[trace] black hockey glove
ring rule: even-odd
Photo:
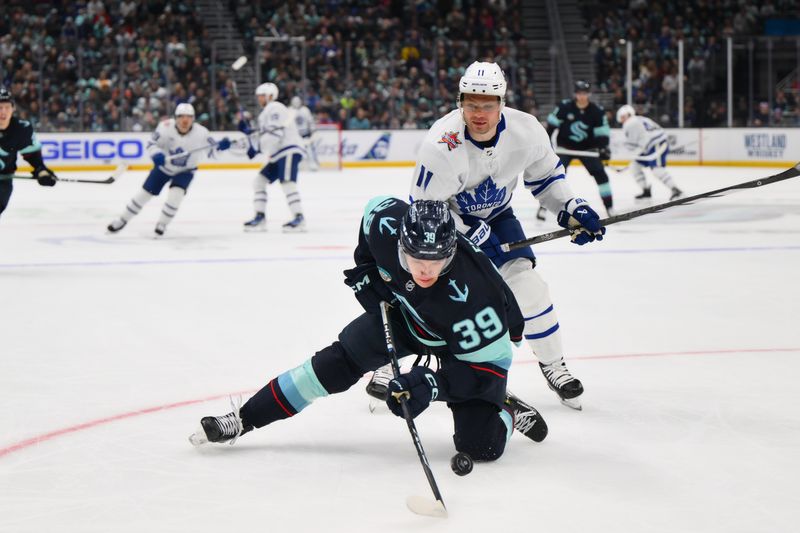
[[[49,168],[45,167],[41,167],[33,170],[33,176],[37,181],[40,186],[44,186],[51,187],[56,184],[57,178],[55,174]]]
[[[344,271],[345,278],[344,283],[352,289],[356,298],[366,312],[373,314],[380,314],[380,301],[393,302],[394,296],[381,279],[376,265],[370,263],[357,266],[351,269]]]
[[[595,240],[601,241],[606,231],[604,227],[601,226],[599,216],[589,205],[585,200],[578,198],[574,198],[565,204],[565,209],[559,212],[557,219],[558,224],[562,227],[570,230],[572,243],[582,245]]]
[[[603,146],[605,147],[600,147],[598,151],[600,161],[607,161],[611,159],[611,152],[608,146]]]
[[[389,393],[387,400],[387,406],[396,416],[404,417],[401,404],[401,397],[405,397],[412,419],[424,411],[439,394],[439,387],[436,374],[427,367],[414,366],[411,371],[392,380],[388,383]]]

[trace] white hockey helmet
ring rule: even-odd
[[[468,94],[491,95],[500,97],[501,105],[505,102],[507,84],[502,70],[496,63],[482,62],[475,61],[466,70],[459,82],[459,92],[458,99],[459,107],[464,94]]]
[[[263,83],[258,86],[255,92],[256,95],[263,95],[267,98],[267,102],[273,101],[277,100],[279,93],[278,87],[273,83],[266,82],[268,83]]]
[[[627,105],[627,104],[622,106],[617,110],[616,115],[616,121],[621,124],[625,118],[637,115],[635,110],[631,105]]]
[[[295,109],[300,109],[302,106],[302,101],[300,97],[298,96],[293,96],[290,102],[290,106]]]
[[[193,105],[189,103],[179,103],[176,107],[174,114],[175,117],[182,116],[188,116],[195,117],[195,111]]]

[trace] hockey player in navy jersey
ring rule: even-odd
[[[583,384],[569,372],[565,364],[559,322],[546,284],[535,269],[536,262],[532,249],[528,247],[504,253],[499,244],[525,239],[525,235],[510,205],[511,198],[521,174],[526,188],[550,211],[558,216],[558,223],[573,230],[573,242],[580,244],[602,239],[605,229],[600,226],[598,214],[584,200],[577,198],[565,180],[565,169],[554,152],[546,132],[536,118],[526,113],[505,106],[506,82],[500,67],[496,63],[475,62],[467,68],[459,84],[458,108],[434,123],[420,147],[410,193],[413,200],[445,200],[453,212],[457,227],[492,260],[515,295],[525,319],[524,336],[537,359],[547,382],[565,405],[579,410]],[[378,371],[368,386],[368,392],[377,398],[386,394],[386,367]]]
[[[57,179],[55,175],[44,163],[41,152],[41,145],[37,139],[30,121],[22,120],[14,116],[15,105],[10,91],[4,87],[0,86],[0,215],[7,206],[13,191],[13,181],[11,177],[17,169],[17,159],[19,153],[33,168],[33,177],[42,186],[54,186]]]
[[[557,139],[557,147],[569,150],[584,151],[597,150],[598,157],[576,156],[596,181],[601,198],[608,213],[612,215],[613,199],[609,179],[602,161],[610,160],[610,129],[604,108],[590,101],[590,83],[583,81],[576,81],[574,98],[562,100],[547,117],[548,135],[552,136],[554,131],[558,130]],[[575,156],[568,155],[559,155],[566,171]]]
[[[422,201],[410,205],[395,198],[381,197],[369,201],[365,210],[354,255],[356,266],[345,272],[346,280],[365,312],[343,328],[338,339],[295,368],[277,376],[238,409],[221,417],[204,417],[190,441],[196,445],[212,442],[233,442],[239,435],[282,419],[291,418],[316,399],[347,390],[367,373],[389,362],[379,308],[380,301],[391,302],[395,349],[399,358],[414,354],[431,354],[440,360],[437,370],[419,364],[390,382],[390,391],[407,395],[411,415],[416,417],[434,401],[446,402],[453,415],[455,448],[477,460],[495,460],[501,456],[514,428],[536,441],[544,440],[548,428],[538,412],[506,391],[507,376],[512,357],[512,341],[521,339],[522,316],[511,292],[487,257],[456,231],[455,220],[444,202]],[[401,406],[392,394],[386,401],[392,412],[402,417]]]

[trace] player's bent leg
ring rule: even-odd
[[[481,400],[471,400],[464,402],[447,404],[453,415],[455,431],[453,437],[455,448],[459,452],[468,454],[475,461],[492,461],[497,459],[503,454],[506,444],[512,433],[513,423],[511,414],[505,409],[501,410],[491,403]]]
[[[167,225],[172,221],[178,210],[185,196],[186,192],[184,188],[177,186],[172,186],[168,192],[167,197],[158,220],[154,231],[158,236],[162,236],[166,230]]]
[[[633,159],[629,166],[632,175],[637,184],[641,187],[642,191],[640,194],[635,196],[635,200],[641,200],[651,198],[651,188],[648,182],[642,165]]]
[[[541,370],[547,381],[548,385],[559,397],[563,404],[575,409],[581,408],[578,398],[583,392],[582,383],[569,372],[564,361],[562,342],[558,318],[550,297],[548,285],[535,270],[529,260],[519,257],[499,267],[501,274],[513,292],[525,320],[524,335],[526,341],[539,361]]]
[[[266,219],[265,215],[267,200],[267,193],[266,189],[268,181],[267,173],[269,173],[270,165],[266,165],[254,179],[253,184],[254,197],[253,204],[255,214],[253,219],[249,220],[244,223],[244,231],[266,231]]]
[[[122,229],[132,218],[139,214],[142,208],[153,198],[154,194],[144,188],[136,193],[126,206],[124,210],[117,219],[113,220],[107,227],[107,231],[111,233],[115,233]]]
[[[607,211],[613,208],[613,196],[608,176],[602,163],[598,158],[580,158],[581,161],[586,169],[592,176],[597,184],[599,193],[602,201]]]

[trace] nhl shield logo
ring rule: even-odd
[[[438,143],[447,145],[449,151],[456,149],[458,145],[462,144],[458,138],[459,132],[451,131],[443,134],[441,138]]]
[[[405,285],[405,289],[409,292],[410,292],[415,288],[415,284],[413,280],[409,280]]]

